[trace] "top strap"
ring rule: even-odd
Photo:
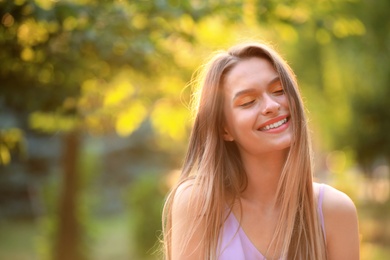
[[[326,234],[324,220],[322,208],[324,194],[324,190],[325,186],[324,184],[320,184],[319,190],[318,201],[318,213],[320,218],[322,230],[323,231],[325,242],[326,240]]]

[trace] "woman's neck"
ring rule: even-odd
[[[279,181],[288,153],[288,149],[280,151],[277,151],[270,153],[255,156],[251,155],[242,155],[242,159],[248,180],[248,185],[241,195],[241,198],[251,203],[255,203],[259,206],[267,208],[273,208],[276,203],[276,194]]]

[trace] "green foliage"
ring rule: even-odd
[[[6,165],[10,163],[12,157],[23,158],[26,156],[26,146],[25,142],[24,133],[21,129],[15,128],[9,129],[0,129],[0,165]]]
[[[36,240],[36,250],[38,255],[40,259],[47,260],[52,259],[53,253],[54,242],[56,239],[56,235],[55,235],[58,230],[58,202],[60,198],[60,194],[61,186],[59,178],[60,178],[59,174],[53,172],[43,185],[42,193],[42,197],[45,210],[45,214],[38,218],[39,235]]]
[[[358,206],[359,217],[360,225],[360,231],[362,235],[362,259],[387,259],[390,255],[390,251],[388,246],[390,243],[390,222],[388,217],[390,213],[390,200],[386,200],[388,201],[384,203],[374,203],[376,202],[364,203]]]
[[[343,73],[342,80],[346,90],[344,94],[348,98],[344,101],[350,108],[350,113],[351,117],[342,132],[335,136],[337,141],[342,146],[350,146],[356,153],[356,158],[359,164],[363,166],[367,174],[371,174],[374,165],[378,158],[385,158],[389,163],[390,159],[390,139],[388,134],[390,130],[390,124],[388,118],[390,118],[390,104],[388,100],[390,93],[388,86],[390,83],[390,70],[388,65],[390,61],[390,24],[383,21],[387,21],[387,11],[390,7],[389,1],[363,1],[352,10],[361,20],[366,28],[366,32],[360,39],[338,42],[336,53],[343,58],[343,70],[347,73]]]
[[[162,229],[161,217],[164,198],[166,191],[162,188],[159,175],[153,174],[149,174],[145,173],[132,183],[127,196],[129,202],[132,240],[134,241],[134,248],[138,256],[146,259],[151,258],[151,255],[156,253],[157,247],[157,242]]]
[[[66,131],[80,126],[87,131],[97,125],[96,121],[104,124],[109,131],[116,125],[133,125],[124,131],[120,126],[118,132],[127,135],[136,130],[147,115],[145,100],[152,98],[151,93],[142,98],[138,92],[142,90],[141,86],[136,86],[137,90],[132,98],[133,103],[140,103],[137,109],[120,106],[124,110],[146,110],[138,114],[137,120],[128,116],[116,118],[115,114],[95,113],[89,118],[91,110],[100,110],[102,101],[82,91],[83,84],[92,80],[98,82],[99,91],[104,95],[116,79],[117,75],[127,71],[131,84],[136,83],[140,76],[133,76],[137,74],[161,73],[166,64],[172,64],[172,54],[162,42],[169,37],[188,38],[181,28],[173,26],[173,21],[180,18],[189,8],[188,3],[171,8],[178,3],[145,1],[140,2],[114,1],[97,2],[93,1],[10,1],[0,2],[2,25],[0,29],[1,64],[0,71],[2,94],[5,98],[5,105],[19,111],[31,114],[29,127],[47,132]],[[83,99],[89,99],[88,109],[79,102]],[[162,97],[160,92],[148,92],[157,94],[152,101]],[[166,60],[164,66],[158,63],[162,60]],[[128,90],[124,89],[121,94],[125,95]],[[44,117],[51,119],[45,123]],[[68,117],[75,114],[76,118]]]

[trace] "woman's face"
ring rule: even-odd
[[[225,128],[224,139],[227,141],[235,141],[239,148],[241,154],[246,153],[255,155],[285,149],[289,147],[291,142],[290,112],[287,98],[283,90],[279,76],[269,61],[263,58],[253,57],[239,62],[226,76],[223,87],[224,99],[224,104]]]

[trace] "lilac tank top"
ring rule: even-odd
[[[219,242],[219,255],[218,260],[248,260],[246,259],[255,260],[264,260],[266,259],[260,252],[252,243],[246,235],[233,213],[231,212],[225,222],[223,227],[222,234],[221,238]],[[322,209],[322,205],[324,193],[324,185],[320,183],[318,199],[317,208],[322,228],[323,233],[326,238],[325,231],[323,214]]]

